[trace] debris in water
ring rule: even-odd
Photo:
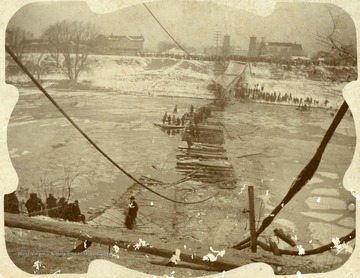
[[[347,208],[349,212],[351,212],[355,211],[356,207],[355,203],[352,201],[351,201],[347,203]]]
[[[133,246],[135,250],[139,250],[140,248],[141,247],[149,245],[146,243],[147,242],[139,238],[139,242],[137,243]]]
[[[181,261],[180,256],[181,252],[180,249],[176,249],[174,254],[172,256],[167,264],[168,265],[170,266],[174,264],[177,265],[179,261],[180,262]]]
[[[113,257],[119,258],[119,255],[116,253],[118,253],[120,249],[116,244],[112,246],[110,253]]]
[[[225,254],[225,250],[219,251],[214,250],[211,246],[210,249],[212,252],[216,254],[217,255],[215,255],[211,253],[208,254],[203,257],[203,261],[209,261],[213,262],[217,260],[218,256],[219,256],[223,257]]]
[[[334,247],[337,251],[337,255],[338,254],[343,250],[345,250],[345,253],[351,253],[353,252],[353,248],[347,243],[343,242],[341,245],[340,240],[337,236],[336,238],[333,238],[332,241],[334,245],[333,249]]]
[[[301,255],[305,255],[305,249],[301,246],[303,245],[298,245],[297,247],[299,251],[298,254]]]
[[[38,273],[41,268],[45,268],[46,267],[42,266],[42,262],[40,260],[36,260],[38,261],[35,261],[33,265],[33,269],[34,273]]]

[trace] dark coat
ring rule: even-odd
[[[33,196],[29,199],[28,199],[25,205],[28,211],[29,215],[30,216],[43,215],[44,204],[42,202],[38,197],[34,196]]]
[[[135,219],[137,217],[138,205],[134,200],[130,202],[129,205],[129,209],[128,213],[131,217]]]

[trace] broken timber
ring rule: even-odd
[[[287,234],[286,235],[284,231],[282,230],[284,229],[274,229],[274,232],[277,237],[281,239],[285,242],[289,244],[290,246],[295,247],[296,245],[295,241],[291,239],[291,236]]]
[[[110,246],[116,245],[122,249],[129,251],[135,251],[135,242],[126,241],[119,238],[119,230],[103,229],[99,229],[90,225],[85,225],[74,223],[51,221],[47,221],[17,214],[4,213],[5,221],[5,226],[43,232],[90,241],[94,243],[102,244]],[[212,262],[204,261],[202,257],[181,253],[180,257],[182,261],[214,268],[223,271],[231,270],[240,266],[232,263],[219,260]],[[149,254],[170,259],[174,252],[174,250],[170,250],[148,246],[142,246],[136,251],[139,252]]]
[[[207,122],[198,125],[198,133],[191,135],[192,146],[189,148],[184,143],[178,147],[176,170],[185,175],[195,171],[197,172],[192,177],[193,180],[209,183],[224,182],[231,184],[235,183],[236,179],[232,165],[228,160],[224,146],[223,148],[224,138],[223,129],[217,124]],[[185,130],[182,140],[186,141],[189,130],[188,126]]]

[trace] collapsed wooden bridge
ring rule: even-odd
[[[225,148],[223,147],[224,141],[224,135],[221,126],[217,123],[213,123],[210,121],[205,122],[207,123],[199,124],[195,135],[191,135],[191,142],[192,144],[190,148],[186,142],[187,141],[187,137],[191,132],[189,127],[186,128],[183,136],[181,145],[178,147],[178,151],[176,156],[177,160],[176,170],[179,172],[186,175],[190,175],[195,180],[210,183],[217,183],[221,182],[230,186],[237,182],[232,164],[228,160]]]

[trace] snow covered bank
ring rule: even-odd
[[[205,61],[182,60],[167,58],[152,58],[98,55],[93,55],[88,58],[89,64],[88,69],[81,74],[78,81],[80,87],[92,90],[110,90],[125,94],[146,95],[174,96],[204,98],[210,99],[214,97],[210,91],[209,93],[208,86],[212,83],[213,77],[213,62]],[[53,87],[60,88],[65,84],[68,79],[66,75],[58,69],[55,73],[53,69],[42,74],[40,78],[44,87]],[[30,80],[20,72],[19,74],[9,76],[7,80],[16,84],[22,84]]]

